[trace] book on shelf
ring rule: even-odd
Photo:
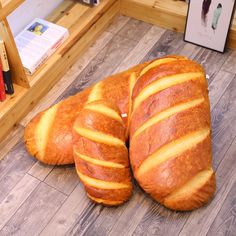
[[[62,45],[65,40],[69,37],[69,33],[68,29],[42,19],[36,18],[21,31],[15,38],[16,45],[23,65],[27,74],[32,74],[44,63],[46,59],[50,56],[56,51],[58,47]]]
[[[3,78],[5,86],[5,90],[7,94],[12,94],[14,93],[14,89],[13,84],[11,77],[11,73],[8,60],[6,49],[3,40],[0,40],[0,56],[2,67]]]
[[[2,102],[6,99],[6,95],[4,81],[3,79],[2,66],[0,62],[0,102]]]

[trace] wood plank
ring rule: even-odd
[[[183,47],[183,48],[180,49],[178,53],[180,55],[188,57],[188,58],[193,60],[197,54],[198,54],[201,49],[202,48],[193,44],[187,43],[185,43]]]
[[[236,51],[232,51],[230,55],[223,65],[221,69],[228,72],[232,73],[236,73]]]
[[[20,125],[16,125],[18,126],[15,126],[5,139],[0,143],[0,160],[4,158],[9,151],[14,147],[19,140],[20,139],[23,137],[23,127]]]
[[[86,229],[90,227],[90,226],[96,219],[101,213],[104,208],[104,206],[95,204],[90,202],[90,203],[80,216],[78,217],[72,226],[68,231],[67,234],[70,235],[83,235],[83,233]]]
[[[117,15],[119,10],[119,6],[118,1],[108,9],[91,27],[78,41],[74,42],[73,47],[67,48],[66,52],[63,52],[56,62],[54,60],[49,63],[50,60],[45,63],[44,71],[36,75],[37,79],[30,89],[27,92],[19,102],[15,104],[14,111],[14,116],[10,114],[2,119],[0,119],[0,125],[1,129],[0,134],[0,140],[2,140],[6,135],[15,123],[20,120],[25,113],[30,110],[43,95],[52,88],[55,83],[59,80],[76,60],[96,39],[105,28],[109,25],[113,18]],[[110,0],[105,0],[107,1],[103,1],[105,5],[105,3],[110,3]],[[58,54],[55,54],[55,58],[57,58]],[[39,78],[47,78],[46,80]],[[54,70],[55,67],[58,70]]]
[[[41,183],[32,193],[24,203],[17,211],[14,216],[10,219],[0,232],[0,234],[5,235],[37,235],[43,230],[47,223],[56,212],[66,199],[66,196],[45,184],[46,183]]]
[[[38,185],[41,182],[35,178],[31,176],[26,174],[21,180],[12,190],[0,204],[0,210],[1,214],[0,221],[0,230],[14,214],[21,205]]]
[[[221,97],[225,92],[232,80],[234,79],[235,75],[235,74],[230,73],[223,71],[219,71],[216,75],[213,81],[210,83],[209,88],[209,94],[211,106],[211,110],[213,110],[216,105],[219,101]]]
[[[74,165],[69,165],[65,166],[58,166],[54,167],[54,168],[46,178],[44,181],[44,182],[61,192],[67,195],[69,195],[79,183],[79,179],[75,169]]]
[[[205,49],[201,49],[194,59],[195,60],[199,63],[205,68],[206,74],[208,74],[210,78],[209,79],[209,85],[214,78],[230,55],[231,53],[230,49],[229,51],[228,49],[224,54],[216,52],[211,50]]]
[[[89,199],[88,199],[84,190],[82,184],[79,184],[74,190],[63,204],[59,211],[57,212],[44,229],[40,235],[42,236],[55,235],[59,236],[62,235],[66,235],[67,233],[70,229],[77,221],[79,219],[88,211],[92,204]]]
[[[142,61],[147,61],[162,57],[169,54],[178,54],[183,48],[185,44],[185,43],[182,39],[183,35],[181,33],[177,33],[169,30],[167,30],[156,43],[150,51],[144,58]]]
[[[135,19],[130,19],[126,25],[118,32],[118,35],[125,37],[131,40],[139,41],[140,39],[140,37],[144,36],[148,30],[153,26],[151,25],[146,23]]]
[[[236,198],[235,200],[236,192],[236,181],[235,181],[224,202],[221,209],[217,215],[214,221],[210,227],[210,229],[206,236],[225,235],[232,235],[230,236],[236,235],[236,218],[235,214],[236,206]]]
[[[121,15],[119,15],[116,17],[115,18],[112,23],[106,30],[107,31],[111,33],[115,34],[119,31],[127,24],[130,19],[129,17]]]
[[[56,99],[60,96],[71,83],[75,80],[76,80],[79,75],[91,61],[105,46],[109,43],[113,36],[113,34],[109,32],[105,32],[100,36],[99,36],[95,43],[89,47],[87,51],[75,62],[64,76],[55,85],[40,101],[35,107],[35,108],[26,115],[26,117],[21,120],[20,124],[24,126],[26,126],[31,119],[37,114],[41,111],[44,110],[54,104]]]
[[[54,167],[54,166],[47,165],[42,163],[38,161],[37,161],[28,172],[28,174],[29,174],[34,177],[40,180],[40,181],[44,181],[46,177],[47,177]]]
[[[155,203],[150,205],[150,206],[132,234],[133,235],[137,236],[146,235],[146,236],[151,235],[178,235],[179,232],[190,213],[189,212],[185,213],[171,211],[156,203]]]
[[[234,124],[235,120],[236,100],[236,95],[235,91],[236,87],[236,77],[234,77],[223,95],[220,100],[214,108],[212,112],[212,126],[213,144],[214,162],[214,166],[215,168],[219,165],[223,158],[225,153],[226,153],[236,135],[236,126],[231,124]]]
[[[4,42],[6,48],[7,56],[8,54],[9,65],[11,69],[11,75],[12,81],[16,84],[20,85],[23,87],[28,88],[29,86],[29,82],[27,78],[21,61],[11,30],[7,20],[3,18],[0,22],[0,32],[1,38]]]
[[[152,201],[151,199],[144,195],[143,191],[139,189],[137,189],[134,195],[131,200],[127,203],[126,210],[122,212],[122,213],[119,217],[113,224],[107,235],[115,236],[122,235],[131,235],[137,226],[140,222],[140,221],[147,211]]]
[[[3,160],[1,160],[0,167],[0,203],[16,185],[25,175],[30,168],[32,167],[35,162],[35,160],[28,155],[26,150],[25,150],[23,142],[21,141],[7,154]]]
[[[152,26],[148,32],[143,36],[138,43],[133,49],[125,58],[121,63],[115,70],[114,73],[117,73],[121,71],[127,70],[127,69],[140,63],[145,56],[152,48],[160,38],[165,31],[165,30],[161,28],[156,26]]]

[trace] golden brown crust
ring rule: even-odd
[[[89,185],[84,185],[85,189],[89,195],[94,196],[96,196],[96,198],[108,200],[117,201],[121,202],[119,205],[122,203],[123,203],[129,199],[132,194],[132,188],[120,189],[112,190],[100,189],[88,186]]]
[[[163,204],[167,207],[174,210],[181,211],[188,211],[196,209],[201,207],[209,202],[209,201],[213,196],[215,192],[216,188],[216,181],[215,174],[213,173],[208,181],[202,186],[194,191],[191,195],[172,200],[168,199],[168,198],[164,200]]]
[[[87,138],[74,136],[74,148],[75,150],[79,150],[80,154],[86,155],[88,156],[95,157],[100,160],[108,161],[112,159],[113,163],[118,163],[124,165],[126,168],[128,165],[126,156],[127,154],[127,150],[126,146],[120,147],[119,152],[117,152],[117,147],[115,146],[109,146],[105,144],[103,144],[97,145],[97,143],[88,139]],[[78,148],[82,146],[84,148]]]
[[[83,160],[78,157],[76,158],[77,166],[77,170],[85,175],[90,177],[93,178],[105,181],[112,182],[125,183],[130,184],[131,179],[130,172],[128,168],[117,168],[105,167],[93,164]]]
[[[203,170],[208,169],[211,165],[211,141],[209,135],[204,141],[200,143],[190,150],[186,151],[180,155],[176,156],[157,166],[155,166],[147,173],[140,178],[139,181],[140,186],[148,193],[150,193],[154,199],[158,200],[159,202],[163,202],[163,200],[166,196],[174,191],[179,188],[198,173]]]

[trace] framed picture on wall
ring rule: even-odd
[[[224,52],[227,38],[233,16],[235,5],[235,0],[191,0],[189,4],[188,11],[187,19],[184,37],[184,40],[201,46],[221,52]]]

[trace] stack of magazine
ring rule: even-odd
[[[68,29],[44,20],[36,18],[30,24],[25,27],[23,31],[18,34],[15,38],[15,42],[23,65],[27,74],[33,74],[49,56],[53,54],[56,50],[69,36]]]

